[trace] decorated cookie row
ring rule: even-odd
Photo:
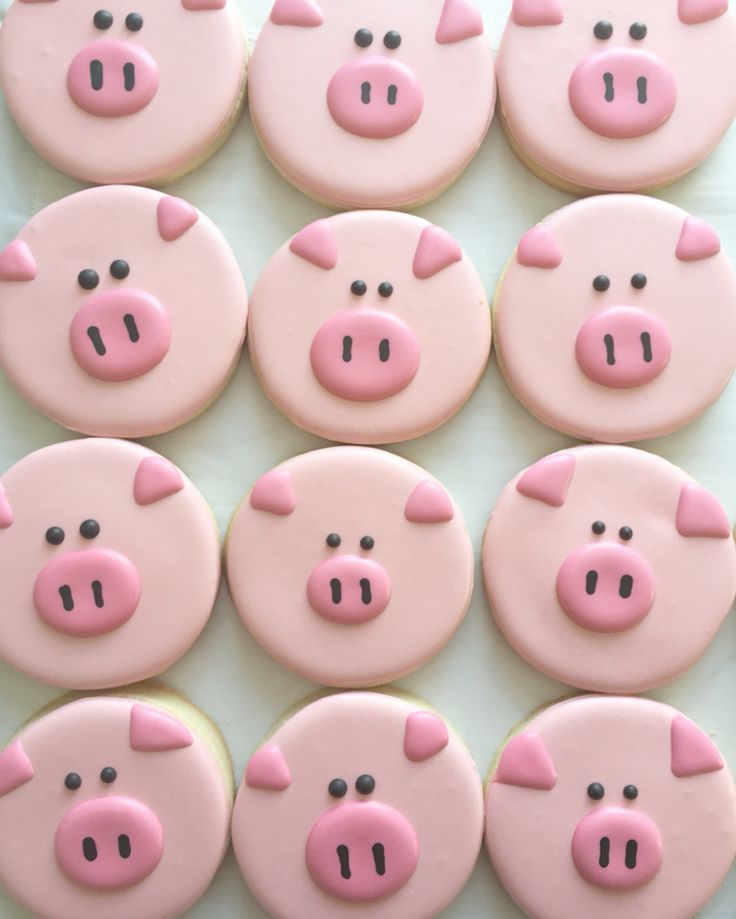
[[[476,862],[484,826],[487,847],[503,884],[528,914],[539,919],[620,919],[637,911],[654,919],[680,919],[693,914],[718,888],[736,855],[736,795],[733,779],[712,740],[686,716],[659,702],[628,697],[578,697],[552,706],[516,731],[500,753],[487,782],[485,808],[478,770],[466,747],[438,714],[416,701],[382,693],[344,693],[313,700],[279,724],[247,764],[232,814],[232,839],[238,864],[253,893],[270,914],[281,919],[340,919],[353,909],[372,919],[427,919],[440,913],[461,892]],[[70,701],[26,724],[0,755],[0,881],[19,902],[38,914],[63,919],[159,919],[178,916],[204,893],[227,850],[234,782],[228,752],[214,724],[188,701],[164,687],[143,685],[112,695]]]

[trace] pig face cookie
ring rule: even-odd
[[[232,789],[227,750],[211,724],[203,735],[179,718],[183,702],[177,699],[177,717],[160,706],[130,698],[98,697],[74,701],[27,725],[0,755],[0,880],[16,900],[38,915],[64,919],[160,919],[178,916],[204,893],[224,855],[227,846]]]
[[[473,587],[473,554],[462,513],[441,485],[423,470],[395,455],[363,447],[334,447],[293,458],[260,478],[233,518],[227,541],[227,571],[231,594],[245,624],[266,650],[285,665],[323,685],[362,687],[392,681],[426,662],[449,640],[465,614]]]
[[[459,893],[473,869],[479,849],[483,818],[482,794],[476,767],[465,747],[437,714],[423,710],[415,703],[378,693],[348,693],[325,697],[308,705],[283,724],[250,759],[238,794],[233,817],[233,843],[238,863],[254,895],[274,918],[337,919],[356,914],[372,919],[427,919],[440,913]]]
[[[725,512],[713,495],[663,458],[627,447],[587,446],[552,454],[527,469],[506,487],[491,515],[482,549],[482,565],[487,594],[499,627],[511,645],[536,668],[562,682],[586,689],[607,692],[641,692],[679,676],[701,656],[732,606],[736,584],[736,551]]]
[[[645,916],[649,919],[685,919],[694,915],[721,885],[736,853],[736,797],[733,778],[708,734],[670,706],[646,699],[587,696],[551,706],[507,742],[487,787],[486,843],[498,875],[511,896],[534,919],[619,919]]]
[[[12,381],[31,404],[65,426],[88,434],[129,437],[149,436],[182,425],[207,407],[225,385],[240,353],[245,331],[248,295],[235,257],[219,231],[205,216],[183,200],[141,188],[117,186],[82,191],[53,204],[37,214],[0,254],[0,362]]]
[[[494,306],[495,344],[499,362],[512,390],[528,409],[546,423],[578,438],[621,443],[664,435],[690,422],[718,398],[736,366],[736,274],[715,232],[707,223],[665,202],[641,196],[612,195],[585,199],[561,209],[525,234],[500,283]]]
[[[41,681],[68,688],[87,689],[121,685],[160,673],[187,651],[206,623],[214,603],[219,580],[219,540],[214,520],[202,496],[171,462],[147,449],[124,441],[95,439],[64,442],[32,453],[10,469],[0,480],[0,580],[3,585],[4,628],[0,632],[0,656],[13,666]]]
[[[277,0],[256,44],[250,71],[249,96],[253,122],[267,155],[287,179],[315,198],[344,207],[402,207],[429,199],[453,182],[476,153],[491,121],[495,99],[494,61],[483,31],[482,16],[471,0],[366,0],[347,4],[339,0]]]
[[[5,16],[0,37],[0,82],[9,108],[24,135],[43,157],[61,170],[89,182],[103,184],[173,180],[205,160],[224,141],[234,124],[244,97],[246,50],[233,0],[107,0],[101,9],[99,0],[14,0]]]
[[[698,165],[716,146],[736,115],[736,17],[728,8],[728,0],[661,0],[655,4],[637,0],[614,0],[595,8],[586,0],[515,0],[498,55],[498,81],[504,120],[512,143],[526,162],[543,178],[574,190],[641,191],[672,182]]]
[[[486,296],[478,274],[456,241],[445,231],[415,216],[385,212],[354,212],[312,222],[276,253],[265,268],[254,290],[249,321],[249,343],[254,366],[270,399],[299,426],[329,439],[365,444],[395,442],[419,436],[447,421],[464,403],[476,385],[487,363],[491,331]]]

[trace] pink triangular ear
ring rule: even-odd
[[[167,460],[162,457],[147,457],[142,460],[137,469],[133,485],[134,497],[137,504],[143,506],[149,505],[178,492],[184,488],[184,479],[178,469]]]
[[[282,791],[289,787],[291,783],[291,775],[285,759],[279,747],[274,745],[269,745],[257,751],[248,762],[245,775],[245,782],[248,787],[261,790]]]
[[[459,42],[483,34],[484,29],[482,15],[475,5],[469,0],[445,0],[435,35],[436,42],[440,44],[447,44]]]
[[[681,715],[676,715],[673,720],[671,727],[671,769],[674,775],[680,778],[718,771],[723,768],[724,764],[719,752],[709,737],[696,725],[688,719]]]
[[[0,483],[0,529],[4,529],[10,527],[14,521],[14,517],[11,506],[6,494],[4,487]]]
[[[557,25],[562,23],[564,18],[562,3],[558,0],[514,0],[511,13],[511,18],[514,23],[521,26]]]
[[[729,0],[679,0],[678,7],[678,14],[680,21],[688,25],[697,24],[705,22],[716,18],[722,15],[727,11],[729,4]]]
[[[560,248],[549,229],[541,224],[528,231],[522,238],[518,246],[516,256],[517,262],[524,267],[532,267],[550,269],[558,267],[562,261],[562,253]]]
[[[568,488],[575,469],[575,459],[572,454],[563,452],[546,457],[524,471],[516,484],[517,491],[526,497],[541,501],[553,507],[561,507],[565,502]]]
[[[276,0],[270,15],[270,21],[277,25],[290,25],[304,27],[318,27],[323,23],[324,17],[319,5],[313,0]]]
[[[418,711],[410,714],[407,718],[405,726],[404,745],[405,756],[412,762],[419,762],[427,760],[445,748],[449,742],[449,734],[445,722],[435,713],[424,711]]]
[[[290,251],[316,266],[325,270],[331,270],[336,266],[338,256],[337,241],[333,225],[329,219],[325,218],[315,221],[308,225],[293,237],[289,245]]]
[[[227,0],[182,0],[182,5],[186,10],[195,11],[216,10],[223,9],[226,5]]]
[[[695,483],[691,482],[683,485],[680,495],[676,515],[676,528],[679,534],[686,537],[699,537],[730,538],[731,532],[729,521],[723,508],[713,494],[703,487]]]
[[[446,231],[436,226],[427,226],[421,233],[413,261],[413,274],[420,279],[426,279],[432,277],[452,264],[462,260],[462,249],[454,238]]]
[[[34,775],[33,766],[20,741],[13,741],[0,754],[0,797],[11,792],[31,780]]]
[[[193,737],[187,727],[171,715],[142,704],[136,704],[131,708],[130,721],[130,749],[141,752],[163,752],[186,748],[193,744]]]
[[[715,230],[703,220],[694,217],[688,216],[684,221],[676,250],[676,256],[679,260],[688,262],[701,260],[717,255],[721,249],[721,242]]]
[[[17,239],[0,252],[0,280],[12,282],[25,281],[33,281],[37,275],[37,266],[30,249],[26,243]]]
[[[288,471],[276,469],[262,476],[255,484],[250,494],[249,503],[252,508],[281,516],[289,516],[296,508],[296,494],[291,476]]]
[[[191,205],[182,199],[170,196],[160,198],[157,208],[157,220],[159,233],[164,241],[171,242],[183,236],[199,220],[199,212]]]
[[[499,783],[539,790],[550,790],[556,785],[557,777],[555,766],[543,740],[539,735],[532,733],[523,733],[510,738],[503,751],[493,780]]]
[[[405,505],[404,514],[407,520],[414,523],[430,524],[448,522],[454,518],[454,510],[452,502],[446,491],[438,483],[428,480],[419,483],[412,492]]]

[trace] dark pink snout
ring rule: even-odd
[[[375,561],[350,555],[341,555],[326,560],[317,565],[310,574],[307,584],[307,594],[310,605],[322,617],[340,624],[359,624],[375,618],[384,611],[389,602],[391,594],[391,584],[387,571]]]
[[[556,584],[557,596],[564,611],[577,624],[594,632],[613,633],[629,629],[644,619],[653,605],[655,593],[655,579],[650,567],[644,558],[633,549],[614,543],[592,543],[574,550],[565,560],[559,571]]]
[[[348,132],[363,137],[384,139],[398,135],[409,129],[419,119],[423,106],[423,90],[414,72],[401,62],[378,57],[352,59],[340,68],[331,79],[327,91],[327,102],[330,113],[337,124]]]
[[[677,88],[672,71],[661,59],[651,53],[623,48],[617,48],[590,56],[579,64],[573,72],[569,86],[569,99],[576,116],[589,128],[598,134],[611,138],[621,139],[639,137],[650,133],[663,125],[671,116],[677,100]]]
[[[120,627],[133,615],[139,604],[141,589],[139,573],[132,562],[120,553],[107,549],[92,549],[72,551],[51,559],[40,571],[35,582],[33,595],[35,607],[40,617],[53,629],[73,637],[91,637],[104,634]]]
[[[575,867],[583,878],[599,888],[622,891],[635,889],[649,882],[656,876],[662,865],[662,840],[657,828],[650,818],[639,812],[614,807],[597,810],[589,814],[576,826],[572,842],[572,854]]]
[[[121,382],[139,377],[156,367],[168,352],[171,340],[171,323],[167,312],[163,305],[149,293],[134,289],[123,289],[115,291],[107,291],[90,297],[75,314],[70,327],[70,344],[76,361],[85,372],[98,379],[111,382]]]
[[[322,386],[337,396],[354,401],[378,401],[402,391],[413,379],[419,367],[420,351],[416,335],[405,322],[391,314],[372,309],[345,310],[329,318],[318,330],[312,342],[310,357],[313,372]]]
[[[154,870],[162,857],[164,845],[162,826],[153,811],[141,802],[130,798],[113,796],[90,799],[73,807],[60,822],[55,837],[55,851],[58,864],[68,878],[83,887],[98,891],[114,891],[138,884]]]
[[[346,901],[359,902],[374,901],[393,894],[407,883],[415,871],[418,860],[418,842],[415,830],[409,821],[395,809],[377,802],[347,802],[327,811],[313,825],[306,844],[306,859],[309,872],[316,884],[325,892]]]
[[[652,381],[659,376],[668,364],[671,354],[671,339],[666,326],[657,316],[641,308],[626,306],[615,306],[598,311],[585,321],[579,332],[575,345],[577,361],[582,371],[594,382],[607,387],[623,389],[636,387]]]
[[[157,64],[148,51],[138,45],[114,39],[105,39],[91,44],[82,49],[72,61],[67,74],[67,88],[72,99],[84,112],[103,117],[116,117],[134,114],[147,106],[155,96],[159,85],[159,72]]]

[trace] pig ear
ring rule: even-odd
[[[14,521],[14,517],[11,506],[6,494],[4,487],[0,483],[0,529],[4,529],[10,527]]]
[[[714,19],[722,15],[727,11],[729,3],[728,0],[679,0],[678,7],[678,14],[680,21],[687,25],[698,24]]]
[[[131,708],[130,721],[130,733],[129,737],[131,749],[141,752],[163,752],[190,747],[193,743],[193,738],[189,730],[179,721],[170,715],[141,704],[136,704]]]
[[[719,752],[709,737],[696,725],[688,719],[681,715],[676,715],[673,720],[671,726],[671,771],[677,778],[688,777],[717,771],[723,768],[724,764]]]
[[[676,256],[679,260],[688,262],[701,260],[717,255],[721,249],[721,242],[715,230],[703,220],[689,216],[684,221],[676,250]]]
[[[270,21],[277,25],[290,25],[302,27],[318,27],[324,22],[324,16],[318,4],[313,0],[276,0],[270,15]]]
[[[245,782],[248,787],[256,789],[275,791],[284,791],[291,783],[291,775],[285,759],[279,747],[275,745],[268,745],[257,751],[248,762],[245,775]]]
[[[562,261],[562,252],[551,231],[545,226],[540,224],[528,231],[522,238],[517,248],[516,257],[518,263],[525,267],[532,267],[550,269],[558,267]]]
[[[199,218],[199,212],[191,205],[182,199],[170,196],[160,198],[157,208],[157,221],[159,234],[164,241],[171,242],[181,237],[196,224]]]
[[[33,766],[20,741],[14,741],[0,752],[0,797],[15,790],[32,779],[34,775]]]
[[[194,11],[216,10],[223,9],[226,5],[227,0],[181,0],[183,8],[187,10]]]
[[[446,491],[438,483],[428,480],[419,483],[408,498],[404,510],[405,517],[409,522],[429,524],[448,522],[454,518],[454,510],[452,502]]]
[[[33,281],[37,275],[37,266],[30,249],[24,241],[16,240],[3,249],[0,253],[0,281]]]
[[[184,488],[184,481],[182,475],[176,467],[163,457],[147,457],[142,460],[136,472],[133,489],[136,503],[142,506],[147,506],[176,493]]]
[[[315,221],[308,225],[291,239],[289,246],[290,251],[316,266],[325,270],[331,270],[336,266],[338,254],[336,234],[330,219],[325,218]]]
[[[526,497],[541,501],[553,507],[561,507],[565,502],[568,488],[575,469],[575,457],[569,453],[558,453],[544,458],[523,472],[516,485],[517,491]]]
[[[427,226],[422,232],[416,250],[413,263],[413,275],[420,279],[430,278],[456,262],[461,261],[462,257],[462,250],[458,243],[447,231],[435,226]]]
[[[411,762],[422,762],[442,751],[449,744],[449,735],[447,727],[443,720],[435,713],[424,711],[411,713],[407,718],[405,726],[404,745],[404,753]]]
[[[525,26],[558,25],[563,22],[564,16],[561,0],[514,0],[511,13],[511,19],[516,25]]]
[[[475,5],[469,0],[445,0],[435,35],[436,42],[440,44],[452,44],[476,36],[482,35],[484,30],[482,15]]]
[[[281,516],[288,516],[296,509],[296,496],[292,478],[288,471],[276,469],[261,477],[255,484],[250,494],[249,503],[252,508]]]
[[[495,773],[494,781],[503,784],[539,790],[550,790],[556,785],[557,777],[555,766],[543,740],[538,734],[524,732],[511,738],[505,746]]]
[[[686,537],[699,537],[730,538],[731,532],[729,521],[723,508],[713,494],[703,487],[692,482],[683,485],[680,495],[676,515],[676,528],[679,534]]]

